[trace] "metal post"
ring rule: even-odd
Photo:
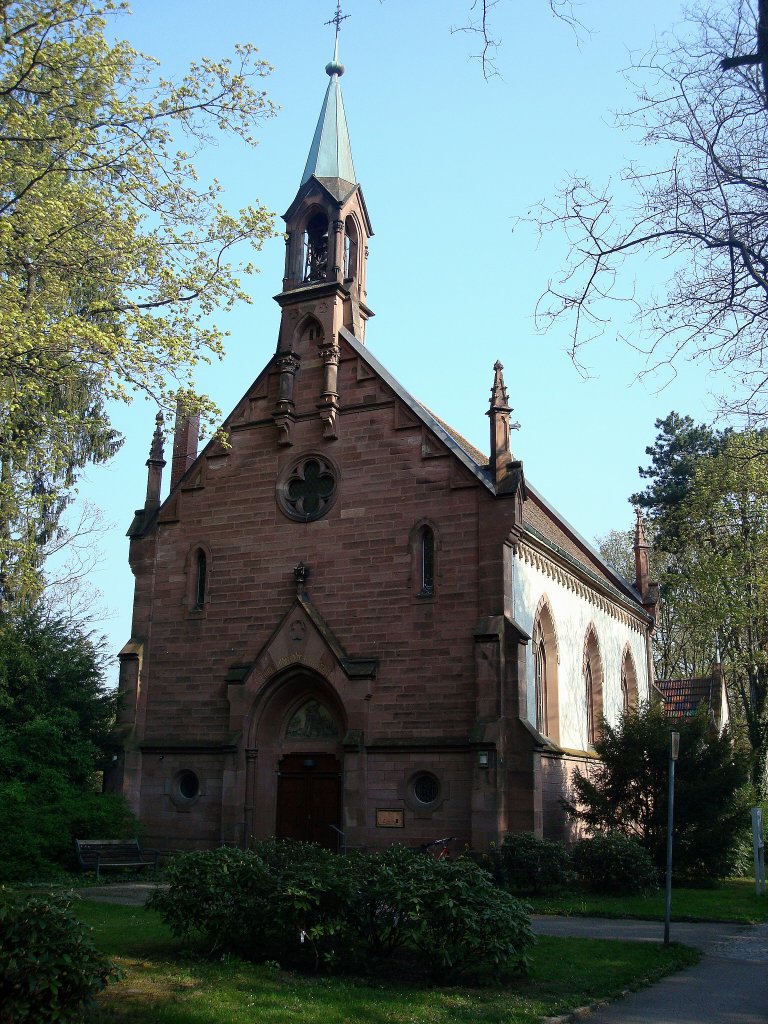
[[[675,763],[678,757],[679,745],[679,733],[673,731],[670,736],[669,766],[668,777],[668,812],[666,858],[666,883],[664,933],[664,944],[668,946],[670,939],[672,872],[672,859],[674,808],[674,795]]]
[[[751,812],[752,816],[755,878],[755,889],[758,896],[766,894],[765,855],[764,846],[762,809],[760,807],[753,807]]]

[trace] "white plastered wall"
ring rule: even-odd
[[[603,714],[610,723],[616,722],[622,710],[621,671],[624,652],[628,647],[634,664],[638,686],[638,699],[645,700],[649,694],[646,639],[643,624],[598,591],[581,582],[568,570],[522,543],[508,564],[511,575],[508,584],[512,598],[512,616],[528,634],[533,634],[535,614],[543,596],[547,599],[555,627],[558,652],[557,674],[560,745],[567,748],[587,749],[586,694],[583,675],[583,659],[587,629],[592,625],[597,636],[603,668]],[[528,718],[532,723],[536,721],[534,675],[532,648],[530,643],[527,650]]]

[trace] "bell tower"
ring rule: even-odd
[[[286,223],[286,253],[282,292],[274,297],[282,311],[275,361],[280,373],[280,396],[273,415],[278,429],[278,444],[291,444],[294,383],[303,359],[320,358],[324,368],[323,389],[318,406],[326,440],[335,440],[338,405],[337,380],[339,357],[338,331],[342,325],[363,343],[366,322],[373,314],[366,303],[366,264],[369,239],[373,234],[361,187],[356,178],[340,85],[344,67],[338,59],[339,27],[343,18],[339,3],[332,22],[336,27],[334,58],[324,69],[330,78],[298,192],[283,218]]]

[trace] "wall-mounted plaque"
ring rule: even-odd
[[[402,809],[384,809],[376,808],[376,826],[384,828],[400,828],[404,827],[404,813]]]

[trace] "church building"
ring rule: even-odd
[[[198,454],[196,418],[178,415],[168,496],[162,501],[163,437],[159,418],[149,457],[146,500],[130,525],[130,564],[136,581],[132,633],[120,656],[119,754],[113,780],[142,822],[150,845],[173,850],[239,844],[274,835],[315,841],[331,848],[413,845],[450,835],[478,850],[519,830],[566,840],[569,830],[560,803],[575,769],[591,762],[604,715],[610,722],[653,686],[650,644],[657,594],[648,577],[648,548],[638,522],[635,545],[636,581],[622,579],[526,479],[522,462],[510,449],[510,406],[501,363],[489,369],[489,455],[481,453],[411,395],[367,348],[367,253],[373,230],[352,157],[340,86],[343,67],[336,57],[325,69],[330,78],[301,184],[286,213],[286,254],[277,349],[223,424],[229,444],[213,439]]]

